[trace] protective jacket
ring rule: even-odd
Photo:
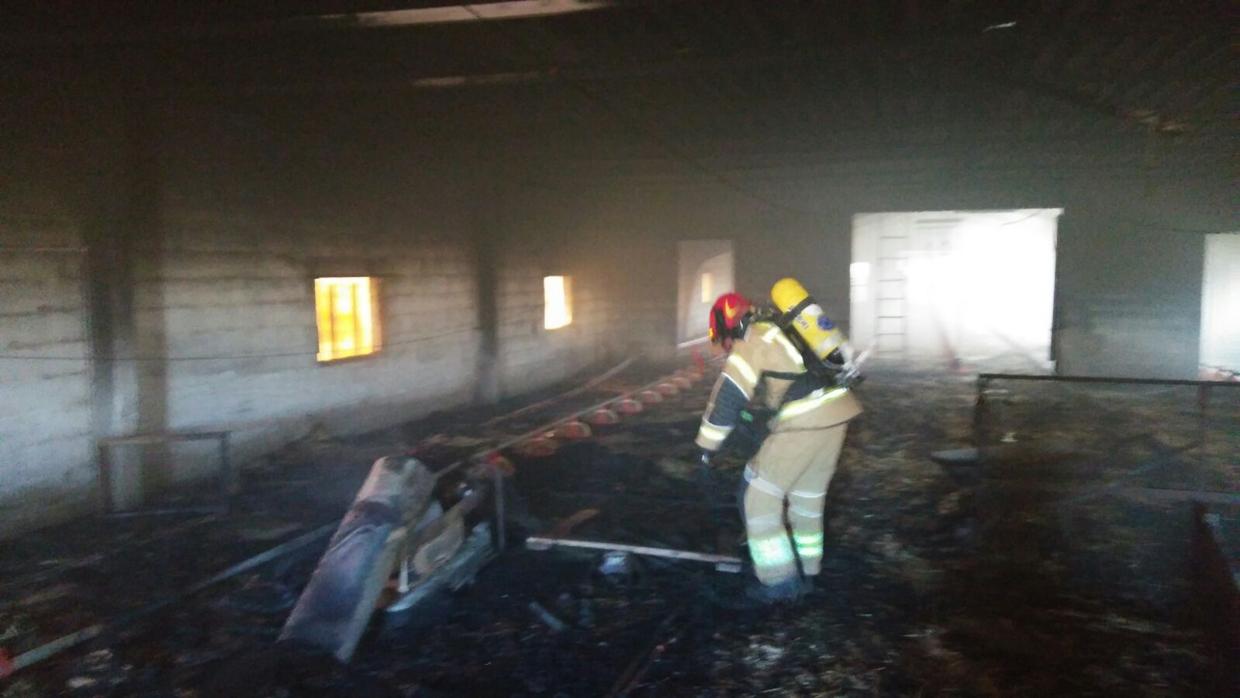
[[[862,413],[860,403],[848,388],[831,385],[806,369],[804,357],[780,327],[769,321],[754,321],[740,340],[735,341],[711,396],[695,440],[697,445],[710,453],[718,450],[737,425],[742,410],[759,392],[767,408],[775,410],[768,437],[745,469],[744,511],[749,550],[758,580],[770,586],[796,578],[798,559],[803,573],[810,576],[820,573],[824,542],[822,522],[826,493],[843,445],[848,421]]]
[[[861,413],[860,403],[848,389],[825,384],[807,370],[802,355],[780,328],[771,322],[759,321],[751,324],[742,339],[735,342],[713,391],[695,441],[705,451],[716,452],[737,424],[742,410],[760,390],[766,407],[777,411],[771,425],[772,434],[782,431],[828,428],[846,423]]]

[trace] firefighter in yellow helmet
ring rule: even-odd
[[[820,573],[823,554],[823,514],[826,492],[843,444],[848,422],[861,413],[861,406],[848,387],[860,379],[847,340],[795,280],[785,278],[772,289],[776,310],[760,313],[743,297],[733,292],[719,297],[710,314],[710,338],[729,355],[714,388],[695,441],[707,463],[735,428],[743,410],[759,392],[766,407],[775,411],[767,438],[745,470],[743,505],[749,551],[760,587],[750,591],[761,602],[796,601],[808,585],[798,577],[798,565],[807,582]]]

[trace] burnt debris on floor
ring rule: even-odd
[[[1201,593],[1200,510],[1150,491],[1236,492],[1240,401],[1219,393],[1203,417],[1191,391],[1118,386],[994,385],[977,415],[973,377],[957,373],[899,370],[879,365],[859,391],[867,412],[852,428],[827,505],[827,559],[815,590],[799,607],[741,608],[735,604],[748,575],[722,572],[708,564],[582,549],[527,550],[520,541],[539,534],[744,557],[734,495],[742,467],[762,436],[751,426],[735,437],[704,483],[691,445],[712,376],[667,390],[640,412],[504,450],[508,548],[463,587],[402,613],[376,613],[348,666],[320,654],[277,649],[278,634],[323,551],[327,536],[185,597],[175,596],[228,566],[338,521],[375,457],[402,452],[439,467],[645,384],[670,370],[665,366],[630,366],[587,389],[556,398],[558,390],[527,399],[536,408],[514,414],[522,403],[445,414],[358,438],[308,438],[250,471],[232,514],[90,521],[46,531],[6,546],[0,556],[0,644],[11,656],[98,623],[99,636],[4,680],[0,696],[241,695],[550,696],[657,695],[1222,695],[1236,680],[1235,648],[1217,628],[1217,604]],[[1239,507],[1223,498],[1207,505],[1213,529],[1234,531]],[[973,449],[972,455],[935,462],[932,452]],[[1216,546],[1211,559],[1235,562],[1235,550]]]

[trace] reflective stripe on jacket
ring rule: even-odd
[[[695,443],[707,451],[717,451],[736,426],[742,410],[761,388],[766,407],[779,410],[772,424],[772,430],[810,428],[845,422],[861,413],[859,402],[847,389],[830,387],[813,389],[806,392],[794,391],[795,398],[786,400],[793,385],[813,385],[801,354],[778,326],[768,322],[754,322],[748,329],[743,338],[735,341],[710,397]]]

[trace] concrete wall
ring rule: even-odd
[[[0,82],[0,246],[84,246],[83,258],[14,251],[0,263],[4,395],[0,409],[0,505],[6,530],[90,508],[94,439],[137,431],[229,427],[237,430],[242,459],[304,434],[316,422],[338,432],[372,428],[470,400],[489,400],[548,384],[604,357],[637,347],[668,356],[677,338],[678,242],[727,239],[734,245],[736,290],[759,299],[782,276],[797,276],[847,329],[852,215],[860,212],[1064,208],[1059,237],[1054,348],[1062,373],[1194,376],[1201,300],[1202,231],[1236,230],[1233,184],[1224,154],[1190,132],[1170,138],[1077,105],[977,84],[855,84],[855,65],[814,94],[795,90],[769,104],[760,97],[694,105],[690,79],[604,83],[591,101],[555,82],[435,91],[391,83],[287,81],[288,67],[258,51],[240,76],[210,48],[179,65],[175,50],[163,45],[148,55],[108,49],[68,51],[59,63],[31,58]],[[379,276],[387,346],[379,356],[327,366],[316,365],[311,281],[317,275]],[[541,277],[550,273],[573,277],[575,324],[555,332],[542,329]],[[874,116],[880,91],[921,90],[938,107]],[[49,357],[59,351],[76,358],[54,368]],[[338,55],[352,56],[361,46],[341,43]],[[802,117],[821,115],[812,129]]]
[[[93,292],[86,280],[95,261],[88,252],[88,241],[117,218],[122,207],[115,197],[89,198],[82,193],[92,187],[111,193],[107,185],[116,169],[111,161],[99,157],[89,170],[66,171],[65,165],[75,158],[61,138],[71,137],[53,93],[9,90],[0,107],[0,225],[0,537],[95,506],[95,423],[103,408],[94,401],[95,369],[92,313],[88,301]],[[73,133],[79,153],[103,154],[100,140],[118,140],[122,135],[108,123],[101,122],[95,135]],[[82,224],[82,212],[94,211],[100,224],[90,229]]]
[[[1058,255],[1055,349],[1058,371],[1068,375],[1100,375],[1180,378],[1197,378],[1204,236],[1125,225],[1102,212],[1067,210],[1060,222]]]
[[[504,257],[499,280],[499,340],[501,351],[498,360],[500,389],[503,394],[515,394],[548,384],[605,357],[607,340],[606,323],[607,309],[595,279],[589,273],[590,267],[570,264],[548,264],[546,259],[530,249],[512,249]],[[572,325],[552,330],[544,329],[543,276],[563,274],[571,279]]]
[[[61,223],[45,219],[0,216],[0,298],[0,359],[0,503],[0,531],[21,529],[43,517],[61,517],[92,504],[94,441],[92,430],[90,350],[81,266],[86,262],[76,235],[58,230]],[[37,360],[16,359],[15,356],[40,356]]]
[[[891,148],[881,168],[863,164],[825,168],[787,168],[754,176],[741,169],[732,178],[742,191],[668,161],[663,175],[647,170],[599,179],[585,191],[576,176],[572,201],[582,230],[608,229],[624,241],[617,253],[630,275],[629,310],[637,327],[654,330],[653,342],[672,335],[676,326],[675,289],[665,283],[676,239],[731,239],[735,245],[737,290],[764,299],[773,281],[788,274],[802,279],[828,312],[848,329],[851,215],[862,212],[1064,208],[1058,235],[1053,351],[1060,374],[1194,378],[1197,374],[1204,232],[1235,228],[1235,212],[1228,202],[1227,170],[1185,164],[1180,178],[1173,158],[1153,171],[1125,170],[1114,161],[1128,156],[1128,150],[1101,142],[1094,167],[1055,170],[1053,150],[1021,157],[995,171],[969,159],[967,154],[931,165]],[[1190,147],[1181,155],[1190,164]]]
[[[382,427],[476,400],[487,401],[548,385],[609,357],[607,299],[593,275],[602,263],[571,240],[534,244],[530,219],[502,213],[509,199],[503,184],[459,162],[469,156],[393,120],[376,130],[358,129],[357,115],[338,105],[317,108],[311,99],[244,100],[221,104],[124,90],[114,97],[88,91],[72,95],[68,114],[48,110],[42,124],[28,118],[51,101],[36,84],[3,109],[4,123],[39,123],[9,132],[0,199],[0,537],[98,508],[96,440],[131,433],[231,429],[235,459],[242,464],[320,426],[332,434]],[[317,364],[313,280],[316,276],[377,276],[383,347],[377,355],[327,364]],[[142,473],[128,485],[148,490],[199,476],[213,467],[211,448],[182,446],[114,457],[118,469]],[[574,324],[558,331],[543,330],[542,276],[553,273],[574,277]],[[387,114],[372,103],[362,113]]]

